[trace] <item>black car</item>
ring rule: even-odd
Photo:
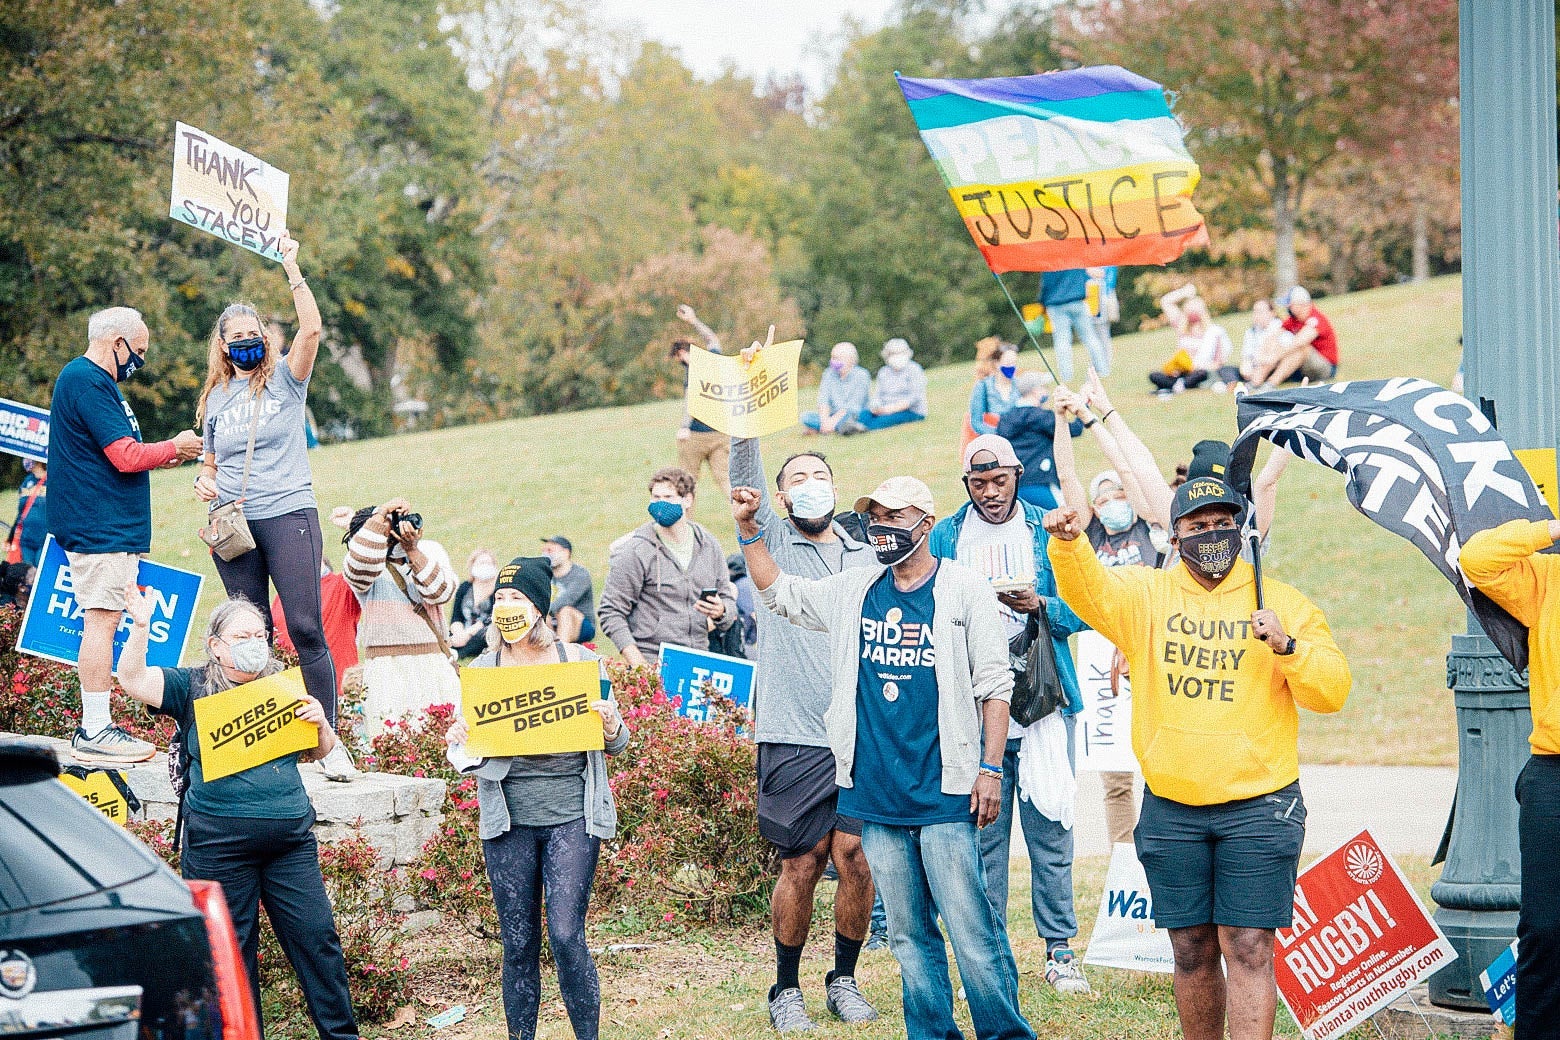
[[[185,882],[148,849],[57,780],[61,768],[53,751],[44,745],[19,741],[0,744],[0,1038],[66,1037],[77,1040],[235,1040],[259,1036],[249,987],[220,887],[208,882]]]

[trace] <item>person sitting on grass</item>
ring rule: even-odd
[[[817,393],[817,410],[804,413],[801,418],[802,425],[808,430],[824,434],[848,434],[864,432],[858,417],[868,406],[872,381],[870,373],[860,366],[857,348],[850,342],[836,343],[831,352],[829,368],[823,373]]]
[[[859,432],[879,430],[902,424],[924,420],[928,413],[926,376],[923,368],[913,360],[913,352],[907,341],[901,338],[894,338],[885,343],[881,353],[885,363],[876,376],[868,405],[858,416]]]
[[[1239,377],[1239,371],[1229,364],[1233,348],[1228,332],[1212,320],[1206,303],[1198,297],[1195,285],[1188,284],[1161,297],[1159,303],[1166,320],[1177,332],[1178,351],[1161,369],[1148,373],[1148,379],[1156,387],[1159,396],[1165,397],[1198,387],[1211,379],[1213,390],[1220,392]]]

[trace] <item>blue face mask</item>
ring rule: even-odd
[[[131,348],[127,341],[120,340],[126,347],[129,356],[123,361],[116,361],[116,382],[123,382],[129,378],[138,370],[144,367],[145,363],[144,359]]]
[[[681,503],[663,500],[652,500],[648,506],[648,511],[653,520],[662,527],[671,527],[684,517],[684,508]]]
[[[1126,499],[1112,499],[1096,510],[1101,523],[1109,534],[1118,534],[1128,529],[1136,519],[1135,511]]]
[[[1016,366],[1001,366],[999,370],[1002,376],[1009,379],[1013,378],[1017,371]]]
[[[226,343],[226,349],[230,359],[236,368],[246,372],[251,371],[258,367],[264,359],[266,351],[264,338],[257,336]]]

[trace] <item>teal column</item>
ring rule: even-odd
[[[1560,229],[1557,225],[1556,78],[1553,0],[1467,0],[1459,5],[1465,394],[1492,402],[1499,430],[1516,449],[1556,446],[1557,355],[1560,320]],[[1431,979],[1431,1000],[1444,1006],[1486,1009],[1477,975],[1514,939],[1520,890],[1515,780],[1527,757],[1531,723],[1526,675],[1509,667],[1470,616],[1468,634],[1453,637],[1447,668],[1459,729],[1459,773],[1456,805],[1444,873],[1432,889],[1436,918],[1460,957]]]

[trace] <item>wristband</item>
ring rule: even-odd
[[[295,291],[306,284],[308,278],[301,278],[296,282],[290,283],[290,290]]]
[[[1095,419],[1091,417],[1088,421],[1082,424],[1084,429],[1090,429],[1097,425],[1100,420]]]
[[[1296,641],[1294,637],[1290,636],[1287,644],[1284,650],[1274,652],[1278,656],[1290,656],[1294,654],[1296,650]]]
[[[1116,414],[1116,409],[1112,408],[1101,417],[1099,421],[1103,422],[1107,421],[1112,415]]]
[[[737,539],[740,546],[746,546],[751,545],[763,539],[763,532],[761,530],[751,538],[746,538],[742,537],[739,530],[737,534]]]
[[[981,773],[999,779],[1003,778],[1003,768],[983,763],[980,766]]]

